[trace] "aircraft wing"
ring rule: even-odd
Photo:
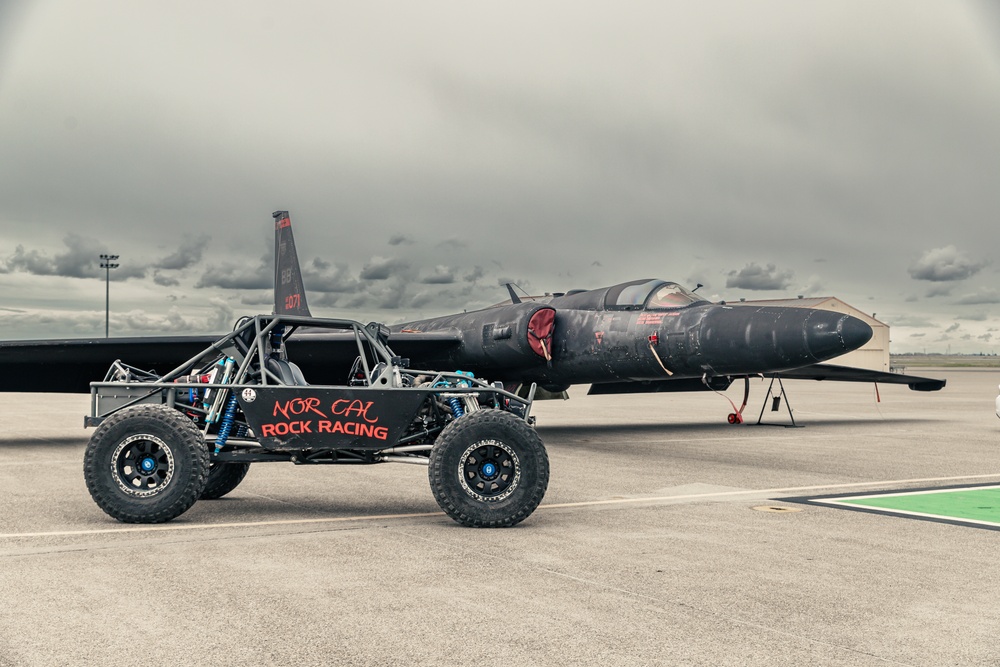
[[[936,391],[945,387],[946,381],[930,378],[824,364],[818,364],[765,375],[789,379],[803,379],[892,384],[906,384],[912,391]],[[699,391],[712,389],[726,390],[734,378],[719,376],[709,378],[710,388],[699,378],[669,378],[650,382],[631,381],[592,384],[589,395]]]
[[[428,332],[412,332],[404,331],[391,333],[388,342],[389,347],[397,354],[411,359],[411,365],[415,368],[423,368],[423,359],[438,359],[458,350],[463,345],[463,339],[460,331],[455,328]]]
[[[172,370],[208,347],[218,339],[219,335],[189,335],[183,336],[14,341],[0,341],[0,392],[88,393],[90,382],[102,380],[113,362],[117,360],[143,370],[153,370],[162,375]],[[300,366],[309,382],[341,383],[345,380],[358,351],[353,335],[329,333],[294,337],[288,344],[289,357]],[[428,333],[393,333],[389,344],[398,355],[412,358],[412,366],[420,369],[422,360],[432,356],[437,357],[460,346],[461,340],[458,332],[443,331]]]
[[[928,392],[941,390],[946,385],[946,380],[942,380],[917,376],[824,364],[818,364],[769,374],[788,379],[803,379],[892,384],[906,384],[911,390]]]
[[[352,365],[359,353],[354,336],[350,332],[304,333],[292,337],[286,344],[289,358],[299,366],[306,379],[313,384],[341,384],[346,381]],[[411,359],[410,366],[416,370],[427,369],[423,361],[431,356],[438,357],[460,347],[462,341],[457,332],[443,332],[428,333],[391,333],[388,340],[389,347],[396,355]]]
[[[132,366],[145,370],[155,370],[162,374],[169,372],[213,343],[219,337],[214,335],[189,336],[116,338],[20,341],[0,341],[0,392],[15,392],[88,393],[90,382],[102,380],[113,362],[119,359]]]

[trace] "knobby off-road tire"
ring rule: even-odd
[[[177,411],[162,405],[142,405],[122,410],[105,420],[94,433],[87,447],[84,459],[84,473],[87,486],[94,501],[110,516],[127,523],[159,523],[175,518],[191,507],[204,490],[209,470],[209,453],[202,434],[189,419]]]
[[[507,412],[496,410],[482,410],[465,415],[443,429],[430,454],[428,475],[433,493],[440,507],[453,519],[463,525],[473,527],[506,527],[515,525],[529,516],[541,502],[547,487],[549,476],[549,465],[546,451],[536,432],[521,419]]]
[[[208,474],[206,485],[200,496],[200,500],[212,500],[220,498],[231,492],[243,481],[249,469],[251,463],[229,462],[211,463]]]

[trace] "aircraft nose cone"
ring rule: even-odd
[[[873,336],[872,328],[860,319],[836,312],[794,307],[737,307],[715,307],[705,317],[699,331],[697,364],[701,370],[719,374],[761,373],[805,366],[825,361],[859,348]]]
[[[817,363],[860,348],[872,338],[873,330],[868,324],[856,317],[835,312],[828,311],[810,310],[803,324],[803,333],[807,349]]]

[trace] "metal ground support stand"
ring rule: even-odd
[[[780,376],[774,375],[771,379],[767,394],[765,397],[758,420],[757,425],[767,425],[782,426],[788,428],[800,428],[804,426],[796,424],[794,418],[790,404],[787,399],[787,395]],[[771,412],[779,411],[783,396],[786,409],[791,420],[791,424],[766,424],[762,422],[762,418],[769,399],[771,400]],[[773,386],[776,379],[779,385],[779,392],[775,394],[773,391]]]

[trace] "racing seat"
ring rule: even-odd
[[[266,369],[279,378],[283,384],[295,386],[306,386],[308,385],[299,367],[295,364],[287,360],[274,357],[267,357],[265,364]]]

